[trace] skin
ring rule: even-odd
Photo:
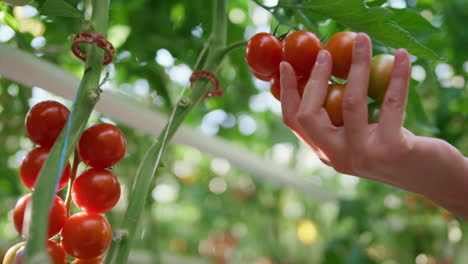
[[[286,61],[280,64],[281,78],[281,99],[284,122],[293,132],[310,146],[324,163],[341,173],[379,182],[422,195],[462,218],[468,221],[468,193],[466,189],[468,185],[468,160],[454,147],[441,139],[416,136],[402,127],[411,70],[409,55],[406,50],[400,49],[395,52],[395,60],[390,83],[383,102],[379,122],[374,124],[368,124],[367,93],[372,49],[370,39],[366,34],[360,33],[356,38],[353,50],[353,58],[343,101],[343,109],[344,127],[336,127],[332,124],[324,107],[328,84],[332,68],[332,59],[328,51],[322,49],[306,86],[302,100],[297,91],[294,69]]]

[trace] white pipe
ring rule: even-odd
[[[250,152],[233,145],[227,141],[217,137],[209,137],[200,133],[194,128],[183,124],[174,136],[174,142],[189,145],[214,156],[224,158],[237,167],[255,176],[283,185],[287,185],[305,193],[313,199],[321,201],[333,200],[337,197],[331,193],[325,191],[319,186],[299,180],[295,172],[289,169],[278,166],[273,162],[265,160]],[[72,101],[74,97],[80,82],[78,78],[54,65],[46,61],[4,44],[0,43],[0,74],[23,85],[40,87]],[[139,129],[154,136],[158,136],[166,123],[168,117],[126,97],[105,90],[96,106],[96,110],[127,126]]]

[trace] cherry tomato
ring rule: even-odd
[[[306,31],[296,31],[285,38],[283,42],[282,50],[283,60],[289,62],[293,67],[297,75],[302,76],[309,76],[315,63],[318,53],[322,49],[322,45],[319,38],[314,34],[310,32]]]
[[[102,215],[96,214],[90,214],[83,212],[82,213],[78,213],[72,216],[66,221],[62,231],[62,243],[67,253],[75,258],[84,259],[88,259],[95,258],[103,254],[107,250],[110,245],[112,237],[112,232],[111,227],[106,219]]]
[[[390,81],[393,68],[394,60],[394,56],[386,54],[382,54],[373,57],[372,59],[370,73],[370,78],[368,90],[368,96],[377,101],[382,101]]]
[[[263,81],[270,82],[273,78],[274,77],[267,75],[269,76],[265,75],[261,75],[257,73],[251,69],[252,72],[254,76],[258,79]]]
[[[376,101],[377,102],[375,102],[368,104],[368,122],[371,123],[378,123],[381,109],[381,103]]]
[[[253,71],[260,75],[267,76],[272,76],[279,71],[279,65],[281,61],[281,48],[282,44],[280,40],[272,34],[266,33],[258,33],[251,38],[247,44],[245,55],[248,64]]]
[[[278,75],[271,80],[271,86],[270,90],[273,96],[279,101],[281,101],[280,96],[280,76]],[[306,85],[309,78],[310,77],[303,77],[297,76],[297,87],[300,97],[302,98],[305,86]]]
[[[108,170],[92,168],[83,172],[75,181],[72,188],[72,196],[74,201],[78,208],[89,213],[94,213],[99,214],[104,213],[112,209],[119,200],[121,191],[119,182],[114,174]]]
[[[41,146],[49,148],[52,147],[66,123],[70,112],[65,106],[58,102],[54,101],[44,101],[33,106],[26,115],[25,124],[27,133],[30,139],[35,143]]]
[[[70,264],[98,264],[102,263],[102,258],[93,258],[91,259],[77,259]]]
[[[83,132],[78,144],[78,150],[81,160],[88,165],[95,168],[107,168],[112,166],[119,162],[124,156],[126,149],[126,139],[122,132],[114,125],[106,123],[101,123],[90,127]]]
[[[354,43],[357,33],[346,31],[337,33],[330,38],[327,43],[325,47],[330,53],[332,56],[333,66],[332,71],[332,75],[338,78],[343,79],[347,79],[350,68],[352,61],[352,55]]]
[[[63,248],[64,247],[53,241],[49,240],[47,242],[47,249],[51,264],[66,264],[66,254]],[[17,251],[16,256],[12,264],[23,264],[24,259],[25,255],[25,247],[24,245]]]
[[[50,150],[44,147],[37,147],[29,152],[24,159],[20,167],[20,177],[25,186],[33,191],[37,179],[40,172],[49,154]],[[60,190],[66,186],[70,177],[70,166],[68,162],[66,166],[59,181],[58,188]]]
[[[331,84],[328,88],[328,92],[324,107],[328,113],[328,114],[333,125],[337,126],[343,126],[344,124],[343,119],[342,104],[344,93],[345,86],[341,84]]]
[[[280,78],[281,77],[277,76],[276,77],[272,79],[270,84],[271,84],[270,90],[273,96],[279,101],[281,101],[281,97],[280,82]]]
[[[60,232],[64,224],[67,217],[67,212],[64,203],[60,197],[56,196],[55,195],[52,206],[49,212],[48,239]],[[13,216],[14,224],[17,231],[25,237],[25,233],[23,233],[23,226],[25,211],[28,205],[32,195],[32,193],[29,193],[18,200],[14,209]],[[34,220],[30,220],[30,224],[34,224]]]

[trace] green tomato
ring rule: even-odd
[[[23,6],[28,4],[32,2],[32,0],[0,0],[3,2],[8,5],[15,6]]]
[[[372,59],[370,73],[370,78],[368,90],[368,96],[373,99],[377,101],[383,101],[385,93],[389,84],[391,77],[394,61],[394,56],[386,54],[382,54],[373,57]]]
[[[368,104],[368,122],[371,123],[378,123],[381,109],[381,103],[376,101],[377,102],[375,102]]]
[[[21,242],[11,247],[6,253],[3,260],[2,264],[12,264],[16,257],[16,254],[19,249],[26,244],[25,240],[24,242]]]

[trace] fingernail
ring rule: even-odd
[[[286,69],[287,65],[286,67],[286,62],[284,61],[283,60],[280,64],[280,74],[283,75],[286,73]]]
[[[406,56],[406,50],[404,49],[398,49],[395,53],[395,62],[400,64],[407,63],[405,62]]]
[[[357,49],[363,49],[365,47],[367,39],[365,34],[364,33],[360,33],[356,36],[354,46]]]
[[[317,65],[321,64],[325,64],[327,61],[327,51],[325,50],[321,50],[318,55],[316,63]]]

